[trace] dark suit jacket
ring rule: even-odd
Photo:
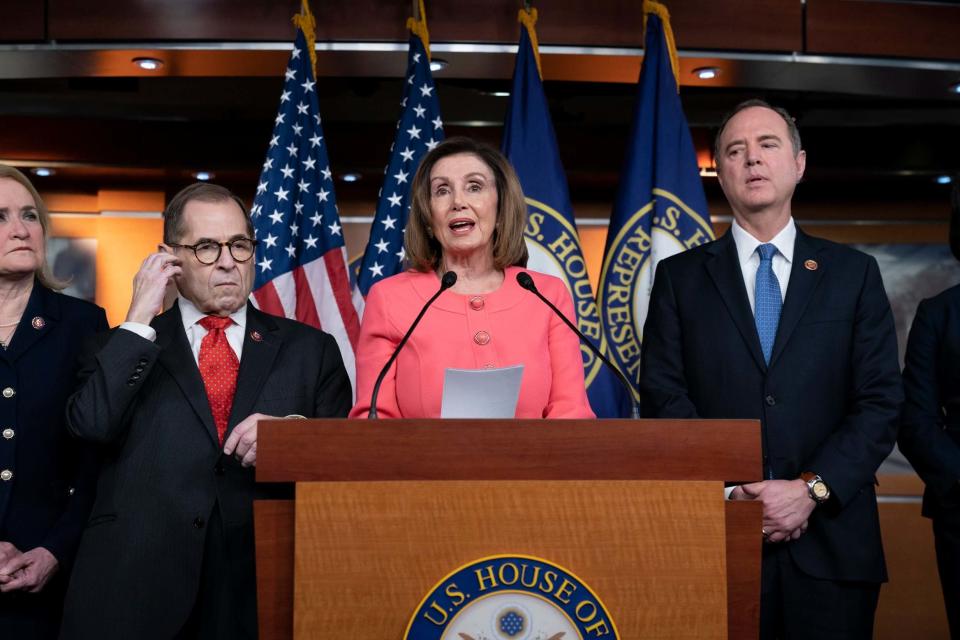
[[[789,547],[800,570],[819,579],[878,581],[886,580],[874,488],[876,469],[893,447],[902,397],[894,323],[876,262],[867,255],[838,244],[809,236],[798,229],[790,278],[769,367],[764,362],[732,235],[664,260],[658,266],[644,333],[640,382],[644,416],[662,418],[737,418],[761,420],[765,477],[792,480],[805,470],[820,474],[832,490],[831,500],[813,511],[807,533]],[[805,268],[808,260],[816,261],[815,269]]]
[[[0,389],[11,389],[11,397],[0,395],[0,470],[10,470],[14,475],[9,481],[0,481],[0,541],[10,542],[22,551],[44,546],[59,562],[58,574],[44,590],[52,592],[48,604],[39,615],[57,618],[62,604],[62,592],[93,498],[97,469],[93,447],[70,437],[64,423],[64,410],[69,396],[77,387],[77,358],[80,347],[88,337],[108,328],[104,310],[94,304],[54,292],[36,282],[21,320],[8,348],[0,351]],[[12,633],[7,623],[7,605],[17,595],[0,593],[0,627]],[[22,614],[27,602],[12,603]]]
[[[945,518],[960,523],[960,285],[920,303],[909,335],[903,377],[906,400],[899,439],[900,448],[926,484],[922,513],[928,517]]]
[[[216,504],[223,524],[225,544],[232,562],[230,579],[255,594],[252,504],[254,489],[254,468],[243,468],[231,457],[223,457],[202,381],[184,330],[177,305],[152,321],[157,333],[155,344],[123,329],[116,329],[85,362],[81,371],[86,381],[68,403],[68,427],[79,436],[106,445],[107,450],[97,489],[97,498],[81,542],[66,601],[62,638],[173,638],[190,614],[198,590],[207,523]],[[300,323],[267,315],[248,305],[246,332],[228,431],[249,414],[259,412],[269,415],[346,416],[351,404],[351,386],[333,337]]]

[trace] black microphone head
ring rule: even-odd
[[[448,271],[444,273],[441,279],[441,290],[446,290],[453,286],[456,282],[458,278],[457,273],[453,271]]]
[[[526,272],[521,271],[517,274],[516,279],[519,285],[524,289],[532,291],[536,291],[536,286],[531,276]]]

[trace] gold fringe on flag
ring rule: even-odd
[[[675,41],[670,22],[669,13],[665,5],[653,0],[644,0],[643,5],[643,23],[644,35],[646,32],[647,15],[652,13],[657,15],[662,22],[675,81],[679,94],[679,65]]]
[[[526,29],[531,43],[541,81],[543,77],[540,57],[539,52],[539,47],[535,27],[538,17],[537,9],[532,7],[521,9],[518,14],[518,20]]]
[[[426,12],[425,11],[424,0],[419,0],[419,20],[413,17],[408,18],[406,26],[410,31],[421,39],[428,57],[431,58],[430,47],[429,34],[427,26]]]
[[[304,33],[311,62],[314,79],[316,79],[316,67],[315,32],[316,21],[310,10],[309,5],[307,0],[302,0],[300,14],[293,16],[292,19],[293,24]]]

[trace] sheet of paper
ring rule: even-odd
[[[441,418],[511,418],[515,417],[523,371],[523,364],[504,368],[471,370],[449,368],[445,370],[444,383],[441,411]]]

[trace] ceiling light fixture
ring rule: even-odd
[[[213,179],[214,175],[212,172],[204,171],[199,171],[194,173],[193,172],[193,177],[199,181],[208,181]]]
[[[511,95],[509,91],[494,91],[487,94],[494,97],[510,97],[510,94]]]
[[[717,78],[720,73],[720,67],[700,67],[693,70],[693,74],[702,80],[711,80]]]
[[[160,69],[163,65],[163,61],[157,58],[147,57],[136,57],[131,61],[136,65],[143,70],[152,71]]]
[[[47,177],[51,176],[55,174],[55,170],[50,168],[42,167],[38,167],[31,169],[31,173],[39,177]]]
[[[949,90],[952,93],[960,94],[960,82],[950,85]]]
[[[440,71],[444,69],[449,65],[449,61],[439,58],[433,58],[430,62],[430,68],[432,72],[436,72]]]
[[[361,178],[361,174],[354,172],[349,172],[341,175],[340,177],[343,182],[352,183],[359,181]]]
[[[952,177],[947,175],[941,175],[936,178],[936,183],[943,185],[950,184],[952,181]]]

